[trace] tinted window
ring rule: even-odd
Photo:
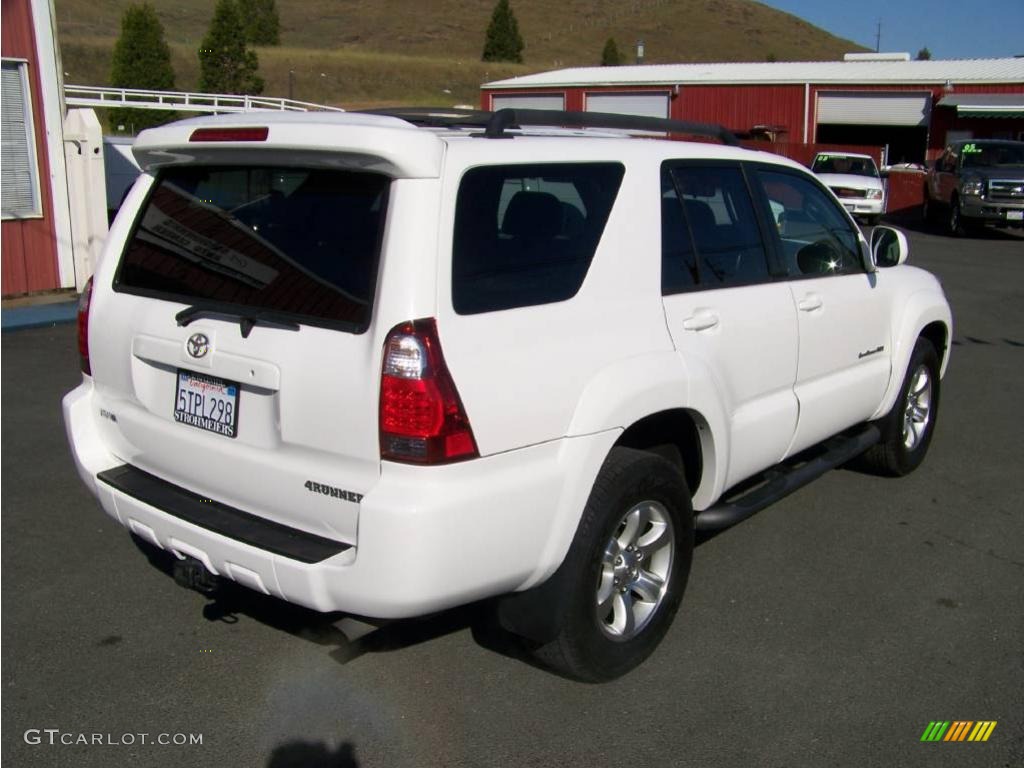
[[[698,258],[699,281],[702,286],[715,287],[753,283],[769,279],[767,259],[755,212],[742,171],[733,166],[692,167],[686,166],[672,169],[674,185],[693,239]]]
[[[698,268],[691,235],[687,224],[682,205],[667,169],[662,168],[661,220],[662,256],[662,294],[676,293],[698,285]]]
[[[378,174],[289,168],[183,167],[163,171],[141,214],[124,253],[114,288],[186,302],[222,305],[228,311],[238,307],[294,315],[301,321],[364,330],[369,322],[389,180]]]
[[[463,176],[457,199],[453,251],[452,293],[454,309],[460,314],[472,314],[561,301],[573,297],[581,287],[619,188],[624,170],[618,163],[491,166],[472,169]]]
[[[833,200],[811,180],[793,174],[759,170],[757,174],[768,198],[776,223],[788,272],[792,275],[812,275],[847,274],[863,271],[857,232]]]

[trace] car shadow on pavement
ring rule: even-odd
[[[880,224],[924,234],[949,237],[953,239],[944,229],[941,222],[937,219],[927,221],[919,214],[908,214],[884,217]],[[963,242],[968,242],[972,240],[987,240],[1020,241],[1024,230],[1020,229],[1001,228],[993,226],[978,226],[970,229],[963,235],[954,239]]]
[[[234,624],[243,616],[306,641],[330,648],[329,655],[340,664],[346,664],[368,653],[383,653],[400,650],[468,629],[476,643],[487,650],[539,667],[518,639],[503,631],[496,620],[493,601],[481,601],[422,617],[382,623],[360,617],[339,613],[322,613],[253,591],[222,578],[213,591],[204,593],[209,601],[201,611],[207,621]],[[133,542],[147,558],[152,566],[173,580],[176,559],[174,555],[132,535]],[[377,629],[352,640],[342,628],[348,618],[377,625]]]
[[[359,763],[355,756],[354,746],[349,742],[344,742],[335,750],[320,742],[293,741],[277,746],[272,752],[265,768],[358,768]]]

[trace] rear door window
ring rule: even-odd
[[[137,221],[115,278],[115,290],[222,309],[227,312],[267,311],[310,324],[363,332],[370,320],[390,179],[380,174],[331,170],[276,167],[188,167],[168,168],[161,173]]]
[[[684,290],[696,282],[703,289],[756,283],[770,280],[769,264],[756,213],[742,170],[735,165],[694,166],[687,164],[668,169],[675,194],[663,192],[662,201],[663,245],[663,290],[667,293]],[[664,252],[671,242],[674,249],[673,255],[666,256]],[[697,256],[696,263],[690,251],[691,244]],[[687,231],[681,234],[680,229],[685,226]]]
[[[452,301],[457,314],[474,314],[562,301],[574,297],[583,283],[618,192],[625,168],[619,163],[563,163],[477,167],[465,172],[457,198],[453,246]]]

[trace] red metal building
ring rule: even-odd
[[[51,3],[47,0],[2,0],[2,26],[0,30],[0,49],[2,53],[2,101],[3,145],[2,172],[2,220],[0,224],[2,239],[2,292],[4,296],[74,287],[74,267],[72,255],[62,127],[63,118]]]
[[[888,163],[923,163],[937,156],[948,141],[958,138],[1024,138],[1024,58],[911,61],[908,54],[851,54],[839,62],[726,63],[577,68],[554,71],[487,83],[482,87],[481,106],[487,110],[511,106],[640,114],[724,125],[742,137],[771,143],[766,148],[808,163],[819,146],[878,148]]]

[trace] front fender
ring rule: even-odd
[[[946,328],[946,348],[936,350],[940,357],[940,378],[945,375],[948,364],[952,339],[952,313],[938,281],[932,276],[933,284],[911,294],[905,298],[897,297],[898,308],[894,308],[893,337],[891,341],[892,355],[892,372],[888,386],[879,408],[871,418],[877,419],[890,412],[896,401],[915,345],[924,328],[933,323],[940,323]]]

